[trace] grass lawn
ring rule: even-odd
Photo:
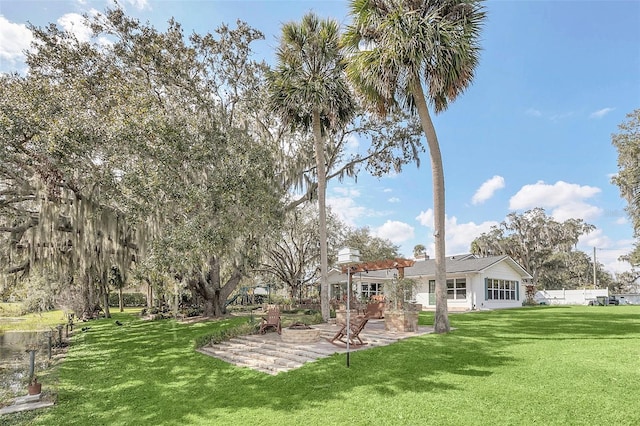
[[[351,353],[351,368],[346,368],[344,355],[336,355],[275,377],[230,365],[193,351],[194,338],[243,319],[181,325],[171,320],[144,322],[129,314],[114,314],[114,319],[93,321],[89,331],[77,333],[65,360],[57,370],[42,378],[43,389],[57,392],[57,406],[40,412],[0,417],[1,424],[128,425],[421,425],[465,425],[640,424],[640,306],[582,307],[545,307],[449,315],[455,331],[445,335],[427,335],[405,340],[392,345]],[[434,316],[423,312],[419,322],[431,325]],[[126,324],[120,328],[113,324],[116,318]]]
[[[0,332],[9,331],[34,331],[49,330],[54,327],[61,324],[66,324],[67,320],[64,315],[63,311],[59,310],[37,313],[31,313],[20,317],[21,305],[18,303],[0,303]]]

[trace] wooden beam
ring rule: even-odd
[[[391,259],[369,262],[365,262],[351,265],[346,265],[342,266],[342,273],[346,274],[348,270],[352,273],[374,271],[392,269],[396,269],[402,272],[402,276],[405,267],[410,267],[416,264],[414,260],[399,258]]]

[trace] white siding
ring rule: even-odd
[[[484,274],[480,275],[481,279],[474,282],[474,290],[477,296],[476,305],[476,309],[496,309],[518,307],[522,306],[522,302],[525,297],[525,289],[520,274],[510,267],[507,262],[500,262],[484,271]],[[487,300],[485,289],[485,278],[517,281],[519,286],[518,293],[518,300]]]
[[[472,309],[473,301],[476,297],[473,293],[472,279],[475,274],[472,275],[468,274],[457,274],[453,275],[448,275],[446,279],[462,278],[466,278],[466,299],[460,300],[455,300],[449,299],[447,303],[449,311],[466,311]],[[428,283],[430,279],[432,280],[435,278],[421,278],[417,287],[416,302],[423,305],[423,309],[428,309],[430,310],[435,309],[435,303],[429,303]]]

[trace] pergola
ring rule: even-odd
[[[391,259],[359,263],[342,266],[342,273],[347,273],[351,274],[359,272],[364,272],[394,269],[398,270],[398,278],[400,279],[404,278],[404,268],[413,266],[415,264],[415,260],[398,258],[394,259]]]

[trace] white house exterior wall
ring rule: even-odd
[[[464,311],[472,309],[473,299],[472,291],[470,291],[470,282],[472,282],[472,277],[478,274],[449,274],[446,279],[466,278],[467,286],[466,299],[460,300],[448,300],[448,310],[453,311]],[[435,309],[435,303],[430,303],[429,293],[428,292],[428,281],[435,279],[422,277],[421,278],[416,289],[416,302],[422,305],[424,309]],[[435,302],[432,296],[431,302]]]
[[[525,287],[522,282],[521,276],[505,262],[500,262],[484,271],[484,273],[474,289],[477,295],[477,300],[476,307],[479,309],[500,309],[518,307],[522,307],[522,301],[526,298]],[[485,278],[509,280],[518,282],[517,300],[487,300],[485,289]]]
[[[492,266],[481,273],[459,274],[451,274],[447,275],[447,279],[456,278],[466,278],[467,288],[466,299],[462,300],[448,300],[448,309],[453,312],[458,311],[463,311],[475,309],[502,309],[522,306],[522,301],[525,296],[525,291],[520,274],[509,266],[508,262],[501,262]],[[518,282],[518,296],[517,300],[486,300],[485,278],[508,280]],[[420,280],[417,290],[416,301],[422,305],[424,309],[435,309],[434,297],[430,299],[428,291],[428,283],[430,278],[425,277]]]

